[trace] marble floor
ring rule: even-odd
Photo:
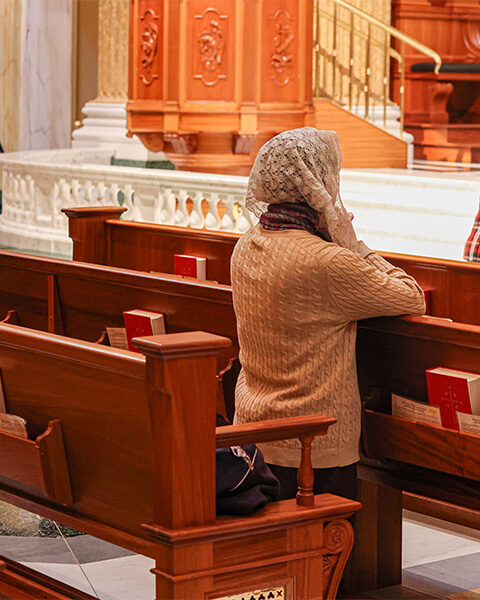
[[[451,600],[480,600],[480,532],[405,511],[403,522],[403,585],[432,595],[438,598],[447,598]]]
[[[65,538],[69,545],[61,538],[50,538],[7,536],[0,536],[0,555],[5,555],[103,600],[152,600],[154,596],[154,578],[149,572],[153,566],[153,561],[87,535]],[[463,600],[480,600],[480,532],[449,524],[427,517],[405,511],[403,523],[403,586],[371,591],[361,597],[366,599],[389,600],[423,600],[434,599]]]

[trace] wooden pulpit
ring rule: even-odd
[[[163,151],[178,168],[196,171],[249,174],[256,148],[280,131],[313,124],[312,86],[313,0],[132,0],[130,6],[130,42],[128,124],[129,136],[137,135],[150,151]]]

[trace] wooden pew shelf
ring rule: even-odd
[[[403,418],[366,409],[363,413],[363,440],[366,457],[383,460],[390,459],[436,470],[442,472],[474,480],[480,480],[480,436],[475,435]]]
[[[71,505],[73,501],[60,421],[56,419],[50,421],[46,430],[34,440],[27,439],[6,433],[0,432],[0,476],[31,486],[44,493],[47,498],[65,505]]]

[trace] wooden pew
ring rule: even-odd
[[[389,408],[389,392],[394,392],[422,400],[426,399],[425,368],[442,366],[480,371],[480,327],[456,323],[450,323],[427,317],[380,318],[361,322],[358,331],[358,369],[363,399],[375,413],[365,412],[364,439],[366,450],[360,470],[362,500],[365,508],[359,519],[358,547],[350,576],[351,590],[370,589],[399,583],[401,572],[401,490],[471,509],[480,510],[480,475],[472,478],[472,471],[463,465],[467,459],[450,441],[459,440],[459,450],[473,437],[437,428],[407,423],[407,429],[429,433],[422,446],[412,445],[411,455],[400,454],[401,446],[393,432],[402,421],[384,414]],[[112,325],[119,322],[123,308],[150,308],[167,312],[167,320],[177,331],[190,329],[198,306],[201,327],[211,325],[215,333],[235,339],[236,334],[230,287],[215,284],[183,280],[167,275],[160,276],[101,266],[25,256],[5,251],[0,253],[0,306],[5,314],[14,306],[24,306],[17,311],[21,325],[24,317],[39,319],[38,314],[29,315],[28,310],[40,306],[49,312],[42,317],[44,323],[57,323],[55,305],[70,318],[63,320],[66,334],[88,332],[88,339],[94,340],[109,318]],[[447,461],[425,460],[425,449],[444,439],[450,440],[443,446],[457,449]],[[58,282],[60,293],[50,292],[50,300],[35,298],[27,282],[44,277],[42,290],[47,294],[47,280]],[[177,312],[175,301],[187,303],[188,311]],[[457,458],[461,461],[457,472],[452,472],[452,466]],[[395,442],[394,447],[387,452],[384,445]],[[127,305],[124,296],[132,300],[133,305]],[[439,450],[434,452],[434,458],[442,457]],[[68,292],[70,285],[75,293]]]
[[[215,429],[216,381],[216,355],[231,344],[229,339],[201,332],[184,333],[138,338],[135,343],[143,355],[8,324],[0,324],[0,362],[8,410],[27,419],[31,440],[0,433],[0,499],[155,559],[156,600],[212,598],[275,588],[291,598],[333,598],[352,545],[353,531],[346,518],[361,507],[358,503],[330,495],[312,496],[308,446],[315,435],[323,435],[335,419],[319,415]],[[215,517],[215,447],[299,437],[304,448],[298,499],[273,503],[250,517]],[[0,562],[0,596],[10,598],[84,598],[45,577],[33,575],[10,561]],[[46,588],[52,593],[39,596]]]
[[[138,308],[162,312],[166,315],[167,332],[172,333],[199,329],[231,338],[234,349],[225,349],[220,354],[219,366],[223,368],[231,357],[238,353],[237,334],[230,287],[207,282],[190,281],[173,275],[162,275],[131,271],[69,261],[32,256],[8,251],[0,251],[0,321],[6,318],[23,326],[93,342],[98,340],[107,326],[123,326],[123,311]],[[16,314],[7,314],[14,309]]]
[[[230,285],[230,257],[241,234],[236,234],[124,221],[119,218],[124,209],[117,207],[62,209],[69,218],[69,229],[73,244],[73,256],[74,260],[145,271],[173,273],[173,257],[174,253],[189,254],[207,257],[207,278]],[[431,315],[466,323],[480,324],[480,264],[381,252],[383,257],[416,278],[423,288],[431,290]]]
[[[480,326],[443,322],[427,317],[404,317],[392,319],[380,318],[358,323],[357,360],[361,395],[364,403],[362,438],[364,455],[359,472],[361,487],[360,499],[366,508],[360,519],[349,589],[358,590],[393,585],[401,581],[401,529],[402,491],[477,511],[480,507],[480,437],[440,427],[411,421],[391,415],[391,392],[422,401],[428,401],[425,369],[440,366],[480,372]]]
[[[207,279],[224,284],[230,285],[230,259],[235,243],[239,240],[240,234],[182,228],[119,220],[125,209],[118,207],[81,207],[70,209],[62,209],[69,219],[69,232],[73,242],[73,256],[74,260],[138,270],[166,273],[173,273],[174,254],[192,254],[207,257]]]

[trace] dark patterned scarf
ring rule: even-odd
[[[321,228],[319,216],[317,212],[307,204],[302,202],[297,202],[293,203],[288,202],[268,205],[268,210],[260,216],[260,223],[263,229],[270,230],[275,230],[298,229],[307,231],[313,235],[320,237],[326,241],[331,241],[330,237],[325,229]]]

